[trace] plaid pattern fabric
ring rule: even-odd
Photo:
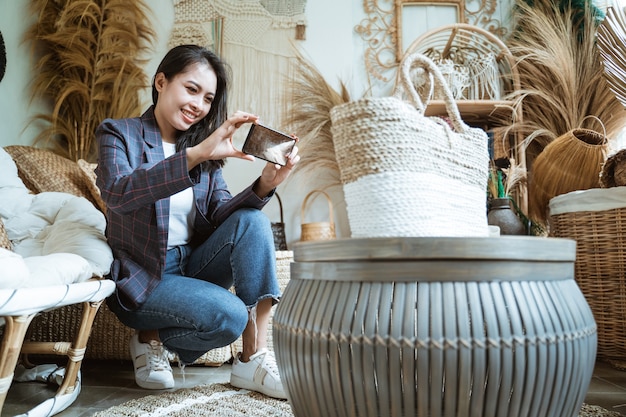
[[[117,282],[118,296],[122,304],[131,309],[140,306],[159,282],[165,262],[167,247],[169,208],[169,197],[192,185],[197,209],[194,226],[194,236],[207,237],[234,211],[242,207],[262,208],[270,198],[260,199],[252,190],[252,185],[233,197],[228,190],[220,169],[216,168],[208,172],[201,172],[199,166],[189,171],[187,167],[186,152],[179,152],[165,160],[160,133],[151,107],[139,118],[105,120],[97,129],[99,159],[96,171],[97,183],[107,207],[107,238],[115,257],[111,270],[111,277]]]

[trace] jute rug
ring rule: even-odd
[[[256,393],[235,388],[227,384],[213,384],[191,388],[182,389],[157,395],[153,395],[126,402],[122,404],[94,414],[93,417],[159,417],[163,416],[196,417],[204,416],[219,417],[259,416],[280,417],[294,417],[289,404],[286,400],[278,400]],[[618,413],[612,412],[596,406],[584,405],[578,417],[623,417]]]

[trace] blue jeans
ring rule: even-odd
[[[270,221],[259,209],[240,209],[232,214],[207,240],[193,250],[190,246],[180,246],[168,250],[165,270],[161,281],[140,309],[129,311],[121,308],[113,296],[108,299],[110,308],[126,326],[140,330],[158,329],[161,341],[168,350],[177,354],[183,364],[190,364],[209,350],[227,345],[235,341],[242,333],[249,319],[249,312],[261,300],[269,298],[278,301],[280,294],[276,273],[275,249]],[[234,284],[235,294],[228,290]]]

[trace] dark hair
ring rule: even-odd
[[[199,63],[209,65],[216,74],[217,82],[216,92],[209,113],[199,122],[190,127],[187,131],[181,132],[176,141],[176,151],[198,144],[218,128],[227,118],[227,92],[229,85],[229,76],[228,67],[216,54],[205,48],[197,45],[181,45],[173,48],[166,54],[156,70],[156,74],[163,73],[166,79],[170,80],[175,76],[188,70],[189,66]],[[201,164],[202,170],[207,170],[212,166],[224,166],[224,160],[216,160],[212,161],[206,161]],[[158,92],[153,78],[152,87],[152,98],[155,106],[158,100]]]

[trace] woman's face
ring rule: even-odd
[[[197,63],[188,67],[186,71],[178,74],[168,80],[163,73],[158,73],[155,78],[155,87],[159,94],[155,110],[155,116],[164,141],[174,143],[178,132],[186,130],[204,118],[208,113],[216,93],[217,79],[214,70],[206,63]]]

